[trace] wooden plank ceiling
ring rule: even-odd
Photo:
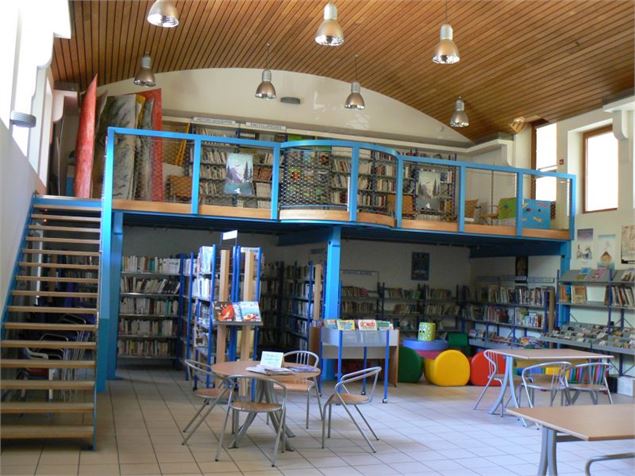
[[[430,61],[444,17],[443,0],[335,0],[346,43],[336,48],[319,46],[312,40],[327,0],[246,0],[176,1],[181,24],[173,30],[151,26],[145,18],[152,1],[71,1],[73,38],[55,40],[52,71],[56,80],[78,82],[82,90],[96,73],[101,85],[133,77],[141,54],[150,51],[156,72],[205,68],[264,68],[266,43],[272,43],[270,68],[313,74],[349,81],[354,80],[353,55],[359,54],[359,77],[362,87],[380,92],[447,123],[457,96],[463,96],[472,125],[460,131],[474,140],[499,132],[511,132],[510,124],[515,117],[539,117],[552,122],[600,107],[603,99],[633,87],[634,49],[634,1],[625,0],[448,0],[448,13],[462,61],[454,65],[438,65]]]

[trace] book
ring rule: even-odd
[[[587,299],[587,291],[585,286],[573,286],[572,289],[572,303],[577,304],[582,304],[586,303]]]
[[[219,322],[227,322],[234,321],[236,318],[235,308],[231,302],[214,302],[214,319]]]
[[[377,321],[373,319],[361,319],[357,321],[357,326],[359,330],[364,331],[375,331],[378,329],[377,325]]]
[[[393,330],[393,326],[392,322],[388,321],[380,320],[376,320],[377,330],[384,331],[389,330]]]
[[[267,375],[288,375],[293,373],[291,369],[282,367],[278,368],[270,367],[262,365],[257,365],[255,366],[247,367],[246,370],[252,372]]]
[[[355,321],[353,320],[344,320],[338,319],[337,322],[337,329],[339,330],[346,331],[355,330]]]
[[[323,321],[324,327],[331,329],[338,329],[337,322],[337,320],[335,319],[326,319]]]
[[[610,273],[609,269],[607,268],[598,268],[593,270],[590,274],[588,274],[586,279],[589,281],[607,281],[609,277]]]
[[[559,288],[560,302],[566,303],[570,303],[571,301],[571,287],[568,285],[560,285]]]
[[[242,321],[247,322],[261,322],[261,315],[259,307],[259,303],[256,301],[242,301],[238,303],[239,313]]]

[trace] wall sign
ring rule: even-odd
[[[429,280],[430,257],[429,253],[423,252],[412,252],[411,279],[414,280],[421,280],[425,281]]]

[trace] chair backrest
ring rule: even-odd
[[[233,375],[224,379],[222,385],[230,390],[230,394],[228,398],[228,407],[244,411],[244,407],[234,405],[238,402],[260,403],[258,393],[253,386],[262,385],[267,385],[271,386],[276,385],[276,392],[271,391],[271,393],[280,405],[284,406],[287,398],[287,389],[283,382],[279,382],[274,379],[258,375],[251,376],[243,375]],[[253,412],[258,412],[258,407],[253,407]],[[250,391],[249,385],[253,385]]]
[[[373,381],[370,391],[366,391],[367,400],[361,403],[370,403],[372,400],[376,386],[379,374],[382,370],[382,367],[377,366],[349,373],[342,376],[341,378],[335,386],[335,393],[339,394],[343,392],[351,393],[347,386],[348,385],[354,382],[367,379],[372,377]]]
[[[488,349],[483,352],[484,357],[488,363],[488,378],[498,373],[498,365],[496,359],[496,354],[490,349]]]
[[[554,361],[552,362],[544,362],[528,366],[523,368],[521,376],[524,385],[530,383],[532,373],[533,374],[543,374],[551,377],[544,383],[554,385],[558,384],[566,387],[568,376],[572,368],[571,363],[566,361]]]
[[[212,370],[211,366],[205,363],[190,359],[186,359],[184,362],[187,368],[189,376],[193,381],[205,379],[206,377],[210,377],[210,381],[214,379],[215,375]]]
[[[594,362],[590,363],[585,363],[579,364],[573,367],[569,381],[580,384],[603,385],[608,387],[607,376],[611,366],[609,363],[601,362]]]
[[[298,350],[285,353],[283,357],[285,362],[290,362],[298,364],[311,366],[317,368],[319,364],[320,359],[318,355],[312,352],[304,350]]]

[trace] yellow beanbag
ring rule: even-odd
[[[426,380],[430,383],[439,386],[462,386],[466,385],[470,377],[470,365],[469,361],[465,355],[459,351],[455,350],[446,350],[438,355],[435,359],[424,359],[424,371]]]

